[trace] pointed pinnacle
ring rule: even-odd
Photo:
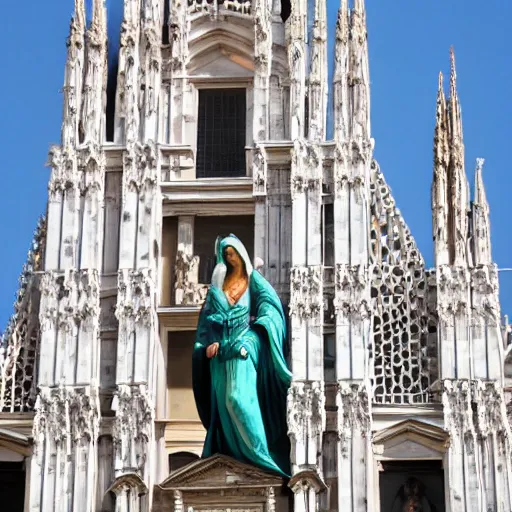
[[[325,24],[326,20],[326,1],[324,0],[315,0],[315,13],[314,11],[315,22],[319,22]]]
[[[93,0],[93,6],[92,25],[106,29],[105,3],[103,2],[106,0]]]
[[[443,86],[444,82],[444,77],[442,72],[439,73],[438,84],[438,97],[444,97],[444,90]]]
[[[455,54],[453,46],[450,49],[450,59],[451,63],[450,72],[450,78],[451,96],[455,98],[456,92],[456,82],[457,78],[456,67]]]
[[[365,13],[365,1],[363,0],[355,0],[354,5],[354,10],[360,13]]]
[[[349,34],[349,15],[348,0],[340,0],[340,8],[338,9],[338,13],[336,25],[336,40],[347,42]]]
[[[86,21],[86,15],[85,4],[84,0],[75,0],[74,19],[77,27],[83,30],[85,27]]]
[[[483,181],[482,171],[485,160],[482,158],[477,158],[476,162],[474,199],[475,204],[480,205],[486,205],[487,201],[485,189]]]

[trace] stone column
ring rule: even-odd
[[[184,96],[186,92],[187,85],[186,72],[186,66],[188,59],[187,2],[185,0],[178,0],[175,2],[171,2],[170,19],[168,20],[171,45],[171,67],[170,98],[170,143],[177,145],[185,142]]]
[[[51,175],[49,189],[48,239],[44,273],[41,278],[41,301],[40,306],[41,346],[38,381],[39,392],[34,423],[34,456],[31,463],[30,512],[68,512],[72,506],[76,512],[93,512],[96,504],[96,484],[98,461],[100,356],[99,327],[100,274],[102,263],[103,199],[104,192],[105,160],[101,150],[104,103],[106,48],[105,6],[97,0],[93,1],[93,13],[91,23],[85,34],[75,32],[85,30],[83,2],[77,0],[66,69],[65,98],[62,145],[50,150]]]
[[[263,266],[259,269],[268,279],[269,277],[265,267],[268,263],[268,251],[279,251],[280,247],[268,247],[269,242],[267,231],[267,225],[268,199],[267,195],[268,179],[268,171],[265,150],[257,145],[253,153],[252,160],[253,194],[255,205],[254,236],[254,259],[259,258],[263,261]]]
[[[368,353],[372,340],[370,302],[370,249],[369,245],[371,224],[370,211],[370,173],[373,156],[373,142],[370,131],[369,71],[365,3],[357,0],[350,11],[347,0],[342,0],[338,14],[334,59],[333,97],[334,101],[334,160],[333,164],[334,198],[334,253],[335,275],[334,305],[336,320],[336,373],[338,381],[337,403],[338,409],[338,438],[337,469],[339,509],[354,512],[363,512],[371,507],[371,491],[368,475],[373,463],[371,459],[371,402],[372,396]]]
[[[339,510],[350,510],[354,512],[365,512],[367,508],[368,487],[367,474],[367,466],[372,467],[374,461],[369,458],[371,451],[371,416],[368,391],[364,384],[349,384],[342,381],[339,385],[337,395],[338,421],[338,435],[339,439],[337,456],[338,460],[338,496]]]
[[[155,464],[154,456],[156,449],[154,426],[158,360],[161,356],[161,348],[158,339],[158,323],[156,315],[156,256],[154,248],[160,244],[159,192],[160,158],[156,145],[136,143],[127,147],[124,158],[122,214],[122,224],[120,242],[120,265],[118,277],[118,292],[116,313],[119,323],[116,374],[117,390],[113,405],[116,412],[114,428],[114,467],[116,475],[129,473],[141,479],[150,491],[139,505],[146,508],[151,501]],[[125,512],[129,509],[120,508]]]

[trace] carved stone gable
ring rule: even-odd
[[[406,420],[374,434],[373,439],[374,451],[376,455],[389,459],[431,459],[442,458],[449,446],[449,433],[438,426],[414,420]]]
[[[179,470],[163,482],[160,487],[166,490],[176,489],[183,490],[194,488],[208,488],[217,489],[235,486],[239,487],[268,486],[281,486],[283,483],[283,479],[246,464],[241,463],[231,458],[221,455],[216,455],[207,459],[201,459]]]
[[[161,484],[156,486],[152,512],[200,512],[215,512],[219,511],[244,512],[283,512],[288,511],[289,492],[285,487],[283,478],[263,471],[253,466],[239,462],[231,458],[221,455],[215,455],[209,458],[198,460],[175,472]]]

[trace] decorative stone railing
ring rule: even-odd
[[[179,250],[176,257],[175,272],[175,305],[180,306],[201,305],[204,301],[208,290],[208,286],[198,282],[199,264],[200,260],[199,256],[186,254]]]
[[[188,10],[189,14],[194,14],[201,13],[208,14],[215,17],[219,14],[231,12],[243,15],[251,15],[251,1],[227,0],[188,0]]]

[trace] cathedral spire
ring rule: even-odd
[[[451,47],[450,98],[448,104],[449,145],[450,155],[448,170],[448,199],[450,204],[449,219],[450,224],[449,239],[450,263],[457,266],[465,266],[467,261],[468,214],[469,210],[469,186],[465,170],[463,135],[461,109],[457,89],[457,78],[454,51]]]
[[[327,76],[328,69],[327,60],[327,47],[326,4],[326,0],[314,0],[314,14],[312,36],[310,65],[309,76],[309,126],[308,133],[311,140],[319,142],[325,140],[326,130],[327,100],[328,91]]]
[[[72,20],[72,25],[74,24],[77,30],[83,34],[85,32],[86,16],[85,4],[84,0],[75,0],[75,5],[74,14]]]
[[[348,54],[349,28],[349,17],[348,0],[341,0],[338,12],[335,35],[333,88],[334,137],[336,141],[340,142],[348,138],[348,71],[349,67]]]
[[[105,0],[93,0],[92,22],[91,24],[92,28],[98,31],[106,36],[106,19]]]
[[[83,92],[82,116],[83,136],[84,142],[103,142],[102,130],[104,123],[105,104],[104,99],[104,92],[106,88],[107,72],[107,37],[106,14],[104,0],[93,0],[92,17],[91,23],[87,32],[86,43],[87,49],[86,54],[87,58],[86,62],[85,81]]]
[[[472,231],[473,245],[473,258],[475,266],[482,265],[487,265],[492,264],[490,228],[490,210],[486,195],[482,174],[484,159],[480,158],[477,161],[477,165],[475,173],[474,194],[474,199],[472,205],[472,211],[473,227]]]
[[[359,13],[362,17],[364,22],[366,23],[366,15],[365,0],[354,0],[354,6],[353,10]]]
[[[78,143],[79,137],[79,117],[83,79],[84,55],[86,20],[85,7],[84,0],[75,0],[75,8],[73,16],[71,20],[69,36],[67,42],[67,56],[63,92],[64,99],[63,118],[61,136],[62,143],[64,147],[74,146]]]
[[[447,107],[446,100],[443,88],[443,74],[440,72],[439,76],[436,109],[436,122],[434,140],[434,168],[432,190],[433,237],[435,245],[435,257],[436,265],[449,264],[448,243],[448,193],[447,189],[448,183],[448,172],[449,152],[447,118]]]
[[[462,144],[463,139],[462,126],[461,109],[457,89],[457,77],[455,55],[453,47],[450,48],[450,59],[451,63],[450,68],[450,100],[449,104],[450,116],[450,125],[452,144]]]
[[[469,186],[465,171],[463,135],[460,104],[457,91],[455,59],[454,52],[451,48],[450,97],[446,100],[443,89],[443,77],[440,73],[437,98],[435,135],[434,140],[434,173],[432,191],[433,222],[436,258],[436,265],[452,265],[463,267],[467,265],[468,238]]]
[[[140,54],[139,50],[140,42],[140,25],[138,17],[140,4],[139,0],[124,0],[123,17],[120,40],[118,74],[115,107],[115,118],[114,141],[118,143],[132,144],[138,141],[139,135],[140,114],[139,109],[139,93],[140,87],[139,76]]]
[[[350,18],[349,57],[350,68],[349,75],[349,87],[352,91],[351,98],[352,96],[351,114],[350,119],[352,124],[351,129],[351,137],[354,139],[361,139],[368,142],[370,138],[370,99],[369,76],[369,62],[367,36],[366,16],[366,12],[364,0],[355,0],[354,7],[352,10]]]

